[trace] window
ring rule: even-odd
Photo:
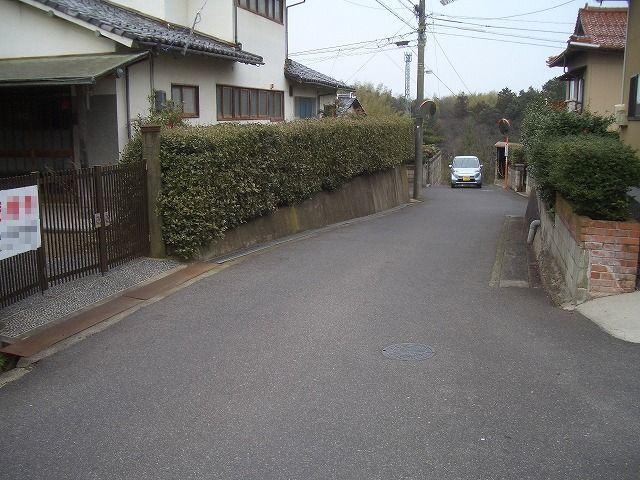
[[[582,112],[583,107],[584,89],[584,81],[583,77],[575,77],[568,81],[567,90],[567,103],[569,110],[578,112]]]
[[[316,99],[313,97],[295,97],[295,114],[297,118],[305,119],[310,118],[314,118],[316,115]]]
[[[283,23],[284,7],[284,0],[237,0],[237,5],[242,8],[250,11],[270,19],[279,23]]]
[[[284,92],[280,91],[264,90],[225,86],[217,86],[217,114],[218,120],[239,120],[266,119],[274,121],[282,120],[284,117]]]
[[[185,85],[172,84],[171,89],[171,97],[173,102],[177,105],[182,105],[183,117],[188,118],[199,117],[199,94],[198,87]]]
[[[640,120],[640,76],[638,74],[630,78],[630,89],[628,111],[628,117],[636,120]]]

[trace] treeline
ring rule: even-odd
[[[435,117],[426,121],[424,138],[425,144],[435,144],[449,157],[457,155],[476,155],[485,163],[487,175],[492,176],[495,157],[494,143],[502,139],[496,124],[502,117],[510,120],[512,127],[510,141],[519,143],[521,135],[521,124],[528,106],[543,101],[554,103],[563,101],[565,97],[564,83],[553,78],[539,90],[531,87],[516,93],[506,87],[498,92],[493,92],[468,95],[464,93],[434,99],[439,107]],[[356,94],[369,116],[388,115],[408,115],[404,97],[392,95],[391,91],[382,85],[360,84],[356,86]]]

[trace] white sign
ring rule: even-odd
[[[505,157],[509,157],[509,145],[507,142],[505,145]]]
[[[38,249],[41,245],[40,218],[37,185],[0,191],[0,260],[5,259],[29,251]]]

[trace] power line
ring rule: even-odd
[[[538,10],[516,14],[506,16],[494,17],[461,16],[457,16],[442,14],[437,15],[445,16],[451,18],[458,18],[474,20],[508,20],[519,17],[531,15],[548,11],[555,9],[574,2],[575,0],[571,0],[546,8]],[[547,21],[527,20],[517,20],[524,22],[547,23],[553,23],[574,24],[570,22],[551,22]]]
[[[534,11],[518,14],[506,16],[498,17],[495,18],[499,19],[507,19],[530,15],[544,12],[552,10],[574,2],[575,0],[571,0],[546,8]]]
[[[402,0],[397,0],[400,4],[401,6],[407,10],[413,15],[415,15],[415,6],[409,2],[409,6]]]
[[[344,50],[350,47],[354,47],[361,46],[378,42],[386,41],[391,42],[396,39],[402,39],[410,35],[415,34],[415,32],[407,32],[405,33],[393,35],[389,37],[385,37],[363,41],[344,44],[325,47],[320,47],[313,49],[303,50],[296,52],[290,53],[291,56],[298,55],[302,55],[320,53],[327,53],[332,50]]]
[[[345,80],[345,83],[349,81],[350,80],[366,66],[380,51],[376,52],[374,52],[355,72]]]
[[[395,47],[381,49],[376,47],[377,48],[370,48],[370,49],[354,53],[346,54],[340,54],[332,55],[325,57],[321,57],[305,60],[305,64],[312,64],[321,63],[326,61],[333,60],[339,56],[340,58],[355,57],[377,52],[381,52],[398,51],[398,48],[394,46]]]
[[[451,61],[443,48],[440,44],[433,31],[431,31],[433,38],[436,43],[437,47],[438,46],[445,57],[445,58],[456,74],[463,85],[466,89],[469,94],[471,94],[470,90],[457,70]]]
[[[414,30],[418,30],[414,26],[405,19],[399,15],[392,9],[385,4],[380,0],[374,0],[383,7],[398,19],[410,27]]]
[[[486,30],[471,28],[461,27],[449,25],[445,25],[437,23],[433,23],[433,25],[444,28],[448,28],[479,33],[483,33],[496,36],[505,37],[518,38],[530,40],[534,40],[553,43],[561,44],[565,45],[566,42],[559,40],[523,35],[511,34],[507,33],[491,32]]]
[[[440,83],[444,86],[454,95],[456,95],[456,94],[433,70],[434,69],[427,69],[431,71],[429,72],[434,75],[434,76],[438,81]],[[417,50],[414,48],[411,49],[417,54]]]
[[[513,40],[509,40],[497,38],[483,37],[476,36],[443,32],[437,32],[431,32],[441,36],[448,36],[466,38],[485,40],[489,41],[500,42],[504,44],[511,44],[533,46],[543,47],[553,49],[557,49],[558,47],[553,45],[528,42],[524,42]]]
[[[523,28],[519,26],[517,27],[510,27],[506,26],[485,24],[469,22],[454,20],[442,17],[431,16],[432,20],[440,21],[459,24],[477,26],[487,28],[502,29],[523,31],[527,31],[545,33],[555,33],[565,35],[571,35],[571,32],[561,31],[556,30],[536,29]]]
[[[355,2],[351,0],[342,0],[345,2],[358,7],[376,10],[387,10],[384,8],[361,4],[357,2]],[[400,11],[400,8],[396,9]]]

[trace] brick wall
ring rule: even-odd
[[[622,222],[593,220],[587,217],[576,215],[569,204],[559,195],[556,200],[556,225],[559,219],[568,231],[578,247],[586,253],[588,261],[586,296],[592,298],[622,293],[635,291],[639,265],[640,247],[640,223],[634,221]]]

